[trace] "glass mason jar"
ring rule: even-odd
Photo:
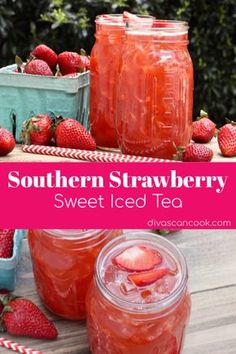
[[[142,16],[125,13],[114,15],[100,15],[96,17],[96,41],[91,52],[90,75],[90,124],[91,132],[99,148],[118,148],[115,124],[118,71],[125,38],[125,28],[126,24],[134,22],[137,27],[151,28],[155,19],[150,16]]]
[[[126,38],[119,71],[119,82],[117,92],[117,108],[116,125],[119,145],[123,153],[127,154],[172,159],[176,151],[176,146],[185,146],[189,144],[191,137],[193,94],[193,65],[187,48],[188,40],[188,23],[179,21],[156,20],[152,29],[144,28],[140,30],[135,23],[129,23],[126,32]]]
[[[164,238],[147,232],[129,232],[108,243],[102,250],[97,259],[94,278],[86,297],[88,335],[91,352],[95,354],[141,354],[145,353],[152,354],[180,354],[183,347],[185,331],[189,319],[191,304],[190,296],[187,290],[187,278],[188,278],[186,261],[180,251],[170,242]],[[132,256],[139,258],[139,266],[143,267],[142,254],[143,249],[151,255],[145,261],[151,260],[155,252],[163,257],[161,263],[154,269],[147,272],[141,272],[136,269],[135,273],[131,273],[133,280],[129,280],[130,275],[130,269],[124,268],[128,263],[131,267],[136,263],[132,262]],[[164,269],[168,266],[168,274],[154,281],[150,277]],[[137,249],[141,254],[137,257]]]
[[[116,148],[118,147],[116,135],[115,124],[117,75],[121,52],[125,36],[125,23],[122,15],[101,15],[96,17],[96,41],[91,52],[90,73],[90,123],[91,133],[99,147]]]
[[[67,319],[74,320],[78,320],[85,319],[85,297],[90,282],[93,276],[96,257],[104,245],[109,241],[122,233],[121,230],[29,230],[28,235],[29,246],[32,260],[34,276],[38,293],[46,307],[55,314]]]

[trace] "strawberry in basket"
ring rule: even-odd
[[[15,230],[11,229],[0,229],[0,258],[10,258],[12,257],[13,249],[13,241]]]
[[[39,44],[41,45],[36,46],[31,53],[30,56],[44,61],[47,63],[51,70],[53,70],[55,67],[56,66],[58,57],[56,53],[49,47],[43,44]]]
[[[75,52],[71,52],[67,51],[63,52],[58,55],[58,64],[61,72],[63,76],[73,73],[83,72],[89,69],[90,65],[90,60],[88,56],[87,58],[85,51],[81,50],[81,55]]]

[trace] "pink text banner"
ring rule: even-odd
[[[232,163],[80,163],[39,163],[35,164],[23,163],[1,163],[0,168],[0,228],[96,228],[175,229],[236,229],[236,217],[235,210],[232,206],[236,196],[236,164]]]

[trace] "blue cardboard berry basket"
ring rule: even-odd
[[[22,141],[21,136],[22,125],[24,121],[32,116],[40,113],[45,114],[52,114],[59,115],[76,119],[87,129],[89,128],[88,114],[89,100],[89,71],[82,73],[75,77],[63,77],[33,75],[14,72],[16,71],[16,64],[4,67],[0,69],[0,125],[12,132],[19,144]]]
[[[10,291],[14,291],[16,284],[16,278],[17,268],[20,258],[21,251],[22,245],[22,240],[25,236],[25,231],[23,230],[16,230],[14,236],[14,242],[13,253],[12,257],[7,259],[1,258],[0,259],[0,289],[6,289]]]

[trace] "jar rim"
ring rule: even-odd
[[[176,304],[182,296],[187,287],[188,273],[187,264],[184,256],[180,250],[171,242],[165,238],[157,235],[151,232],[137,231],[127,232],[111,241],[106,244],[100,252],[96,261],[94,278],[99,290],[105,298],[116,306],[128,312],[137,313],[161,313]],[[139,243],[148,242],[157,244],[162,248],[168,251],[173,256],[175,261],[177,261],[181,269],[181,279],[175,290],[164,298],[152,303],[137,303],[131,302],[114,294],[114,293],[107,288],[102,279],[101,273],[106,259],[113,250],[119,247],[120,243],[132,245],[133,240]]]
[[[95,21],[96,24],[108,26],[113,26],[124,27],[125,29],[125,24],[123,20],[123,14],[100,14],[102,15],[97,15]],[[112,21],[112,19],[116,19],[118,21]]]
[[[126,34],[131,35],[149,35],[161,37],[173,36],[177,36],[184,35],[188,33],[189,26],[187,21],[171,20],[159,19],[155,19],[152,27],[145,26],[141,28],[135,22],[131,22],[127,23],[126,30]]]
[[[78,234],[79,234],[79,240],[81,240],[82,241],[100,234],[100,232],[105,231],[107,230],[99,229],[42,229],[42,231],[44,231],[53,236],[58,237],[65,237],[69,239],[72,239],[77,238]]]
[[[127,18],[125,22],[124,19],[123,14],[103,14],[101,15],[97,15],[95,21],[96,24],[111,26],[111,25],[114,26],[124,27],[125,29],[126,24],[131,22],[135,22],[133,18]],[[132,14],[132,15],[137,17],[137,23],[140,25],[142,21],[140,20],[152,20],[152,24],[155,20],[155,17],[154,17],[150,15]],[[112,21],[112,19],[114,19],[117,21]]]

